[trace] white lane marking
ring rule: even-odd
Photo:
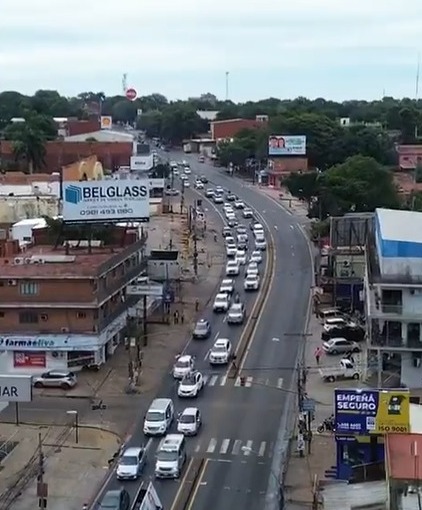
[[[240,387],[241,385],[241,378],[239,377],[237,377],[234,385],[236,387]]]
[[[250,387],[252,386],[253,378],[254,377],[250,376],[246,378],[245,387]]]
[[[243,452],[245,456],[249,456],[252,452],[252,449],[253,441],[249,440],[248,442],[247,440],[245,447],[245,451]]]
[[[219,330],[214,336],[214,341],[217,339],[220,333]]]
[[[230,444],[230,439],[224,439],[222,442],[222,444],[220,450],[220,454],[227,454],[228,449]]]
[[[207,450],[207,453],[213,453],[215,451],[217,444],[217,440],[214,438],[212,438],[209,443]]]
[[[277,388],[281,389],[283,386],[283,378],[279,378],[277,382]]]
[[[280,340],[280,338],[274,337],[272,339],[273,342],[279,342]]]
[[[204,357],[204,361],[206,361],[208,359],[210,352],[210,348],[206,353]]]
[[[234,443],[232,450],[232,455],[238,455],[240,451],[242,441],[240,440],[235,440]]]
[[[266,442],[264,441],[262,441],[258,453],[258,457],[263,457],[265,454],[266,446]]]
[[[227,375],[225,375],[221,377],[220,382],[220,386],[224,386],[226,384],[227,380]]]
[[[195,446],[194,450],[196,451],[194,452],[199,452],[201,447],[201,444],[199,443],[198,442]]]
[[[294,230],[295,226],[294,228],[294,225],[290,225],[290,229],[293,230]]]
[[[276,225],[274,225],[274,229],[277,230],[278,230],[278,226]]]
[[[223,319],[223,323],[225,323],[227,320],[227,315],[225,315]]]
[[[212,375],[208,382],[208,386],[214,386],[216,383],[218,379],[218,375]]]

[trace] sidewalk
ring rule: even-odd
[[[335,388],[364,387],[363,382],[354,380],[338,381],[334,383],[327,383],[322,381],[319,374],[319,368],[336,367],[342,356],[331,356],[323,355],[320,361],[320,366],[317,366],[314,355],[316,348],[322,344],[321,337],[322,326],[318,319],[313,315],[309,324],[309,335],[306,340],[305,357],[305,364],[308,369],[306,388],[308,398],[315,400],[315,417],[311,428],[313,436],[310,455],[305,450],[305,458],[300,458],[296,451],[296,440],[292,444],[292,453],[288,463],[285,481],[287,510],[301,510],[312,507],[314,483],[332,477],[333,468],[336,464],[334,435],[329,432],[317,433],[317,426],[334,412],[333,401],[333,393]],[[355,361],[359,363],[358,356]]]
[[[276,188],[268,186],[263,186],[255,185],[256,189],[260,192],[266,195],[276,202],[284,207],[288,211],[292,214],[300,218],[305,224],[311,221],[307,216],[308,211],[306,203],[291,195],[287,188],[276,189]]]
[[[68,392],[68,398],[63,398],[62,392],[52,392],[51,396],[36,396],[30,407],[22,406],[20,413],[21,425],[5,424],[6,418],[13,422],[13,409],[1,414],[0,432],[1,440],[19,441],[19,446],[1,461],[2,477],[0,484],[0,493],[14,483],[13,475],[23,479],[22,473],[28,475],[27,485],[16,493],[23,493],[11,507],[3,505],[0,495],[0,509],[32,510],[37,503],[33,479],[36,473],[31,467],[32,457],[37,447],[39,432],[48,433],[44,442],[54,445],[59,443],[59,447],[46,446],[49,452],[45,479],[49,484],[48,510],[80,510],[83,504],[91,500],[98,486],[108,472],[108,461],[118,449],[120,444],[128,438],[141,415],[145,413],[151,401],[156,395],[177,354],[183,350],[197,319],[210,300],[220,282],[224,264],[221,235],[218,242],[214,241],[213,230],[221,231],[220,224],[207,217],[208,235],[198,241],[198,279],[189,278],[181,284],[180,293],[172,307],[184,315],[184,324],[149,324],[149,345],[144,348],[142,369],[137,394],[128,395],[125,390],[128,382],[128,352],[123,346],[119,347],[111,359],[97,372],[84,372],[80,374],[78,386],[74,392]],[[180,216],[174,215],[172,223],[168,222],[174,247],[179,247],[182,234]],[[70,426],[67,410],[77,410],[80,435],[78,449],[74,448],[75,429]],[[166,243],[169,233],[160,228],[159,233],[161,239],[157,244]],[[93,410],[91,405],[101,401],[105,409]],[[105,430],[100,432],[86,428],[87,425],[100,427]],[[199,304],[199,311],[195,311],[196,300]],[[30,422],[34,426],[27,426],[24,422]],[[161,313],[154,318],[161,320]],[[34,402],[39,409],[33,409]],[[17,435],[11,438],[17,429]],[[193,263],[190,257],[187,262]]]

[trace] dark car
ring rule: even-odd
[[[207,184],[208,183],[208,179],[204,176],[202,176],[201,175],[200,180],[203,184]]]
[[[223,237],[233,236],[232,235],[232,229],[228,226],[224,226],[222,232]]]
[[[206,339],[210,336],[211,332],[211,327],[209,321],[202,319],[196,323],[193,333],[193,338],[198,339]]]
[[[344,327],[333,328],[328,331],[322,331],[321,337],[323,341],[327,341],[333,338],[338,338],[340,337],[352,342],[359,342],[364,340],[365,336],[365,331],[363,327],[357,326],[355,327],[348,326]]]
[[[99,510],[129,510],[130,502],[130,498],[129,494],[126,489],[120,489],[107,491],[102,500],[99,506]]]
[[[232,202],[236,201],[237,198],[235,194],[229,193],[226,198],[228,200],[226,201]]]

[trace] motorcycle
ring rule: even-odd
[[[335,422],[334,415],[332,415],[327,418],[323,420],[323,422],[318,425],[317,430],[318,433],[329,432],[335,432]]]

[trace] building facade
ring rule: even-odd
[[[50,369],[77,370],[85,366],[98,366],[107,361],[123,338],[126,326],[128,309],[137,303],[139,296],[126,296],[126,286],[140,275],[146,266],[143,256],[145,241],[137,232],[115,227],[125,239],[124,246],[93,241],[90,248],[87,241],[66,241],[66,245],[55,249],[43,242],[48,233],[39,230],[33,245],[20,250],[18,241],[6,240],[0,242],[0,351],[3,351],[2,366],[8,373],[38,373]]]
[[[229,120],[213,121],[210,123],[211,133],[211,138],[216,142],[220,141],[233,139],[239,132],[245,129],[256,129],[266,125],[266,120],[264,119],[259,120],[253,119],[227,119]]]
[[[382,383],[384,375],[391,383],[402,384],[410,388],[422,388],[422,213],[383,209],[376,209],[374,235],[370,238],[367,248],[367,259],[365,281],[365,305],[367,321],[368,363],[368,373],[376,373],[379,387]]]

